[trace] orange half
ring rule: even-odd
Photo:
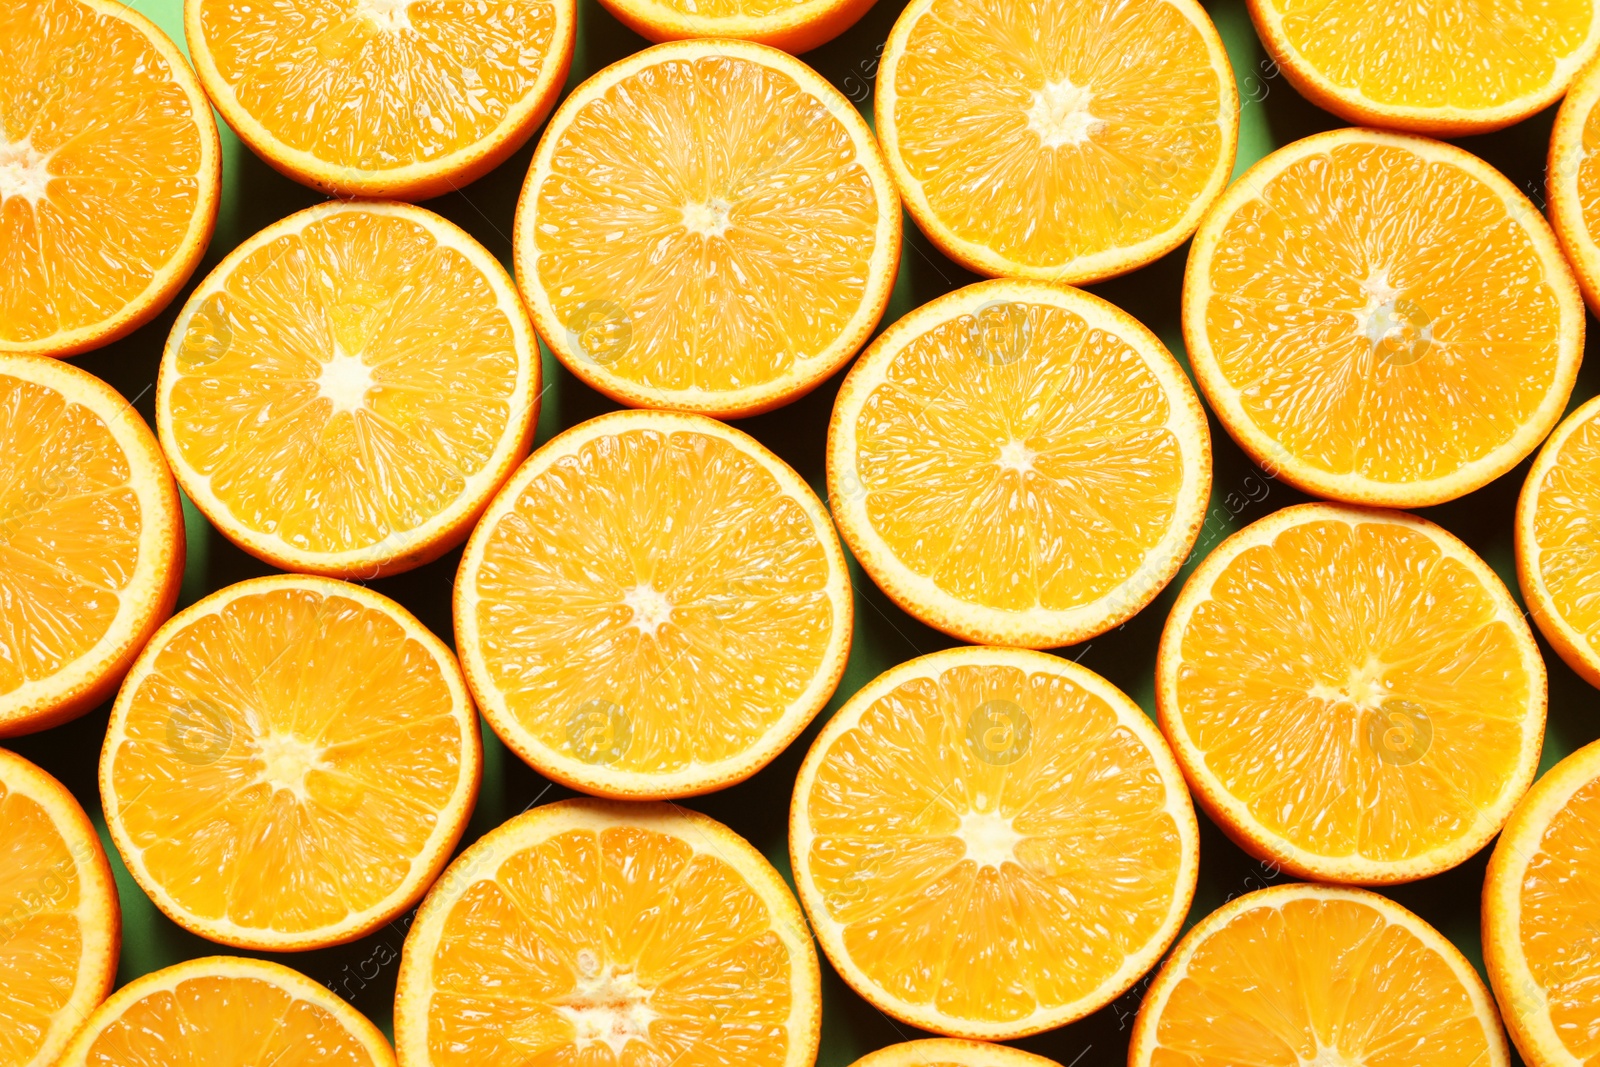
[[[348,942],[383,925],[417,902],[446,864],[473,808],[483,759],[476,717],[453,653],[398,604],[360,586],[319,578],[279,575],[229,586],[178,614],[157,633],[129,673],[112,713],[100,762],[101,793],[108,829],[130,873],[149,897],[180,926],[216,942],[259,950],[295,951]]]
[[[1600,61],[1586,66],[1574,80],[1558,112],[1552,133],[1546,169],[1549,218],[1591,309],[1600,307],[1600,182],[1600,113],[1595,106],[1600,100]]]
[[[749,40],[798,54],[823,44],[849,29],[873,6],[875,0],[602,0],[603,6],[625,26],[648,39],[656,42],[698,38],[719,38]]]
[[[209,244],[220,195],[219,139],[209,104],[179,50],[150,20],[117,0],[0,0],[0,220],[0,352],[72,356],[121,338],[156,315],[187,281]]]
[[[1054,1061],[1011,1047],[984,1042],[953,1039],[925,1039],[886,1046],[858,1060],[851,1067],[1060,1067]]]

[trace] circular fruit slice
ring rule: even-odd
[[[1195,235],[1183,286],[1183,334],[1197,381],[1227,430],[1255,461],[1306,492],[1353,503],[1422,507],[1454,499],[1499,477],[1527,456],[1558,420],[1571,391],[1584,342],[1584,310],[1578,289],[1545,220],[1516,187],[1484,162],[1458,148],[1428,139],[1348,128],[1307,137],[1266,157],[1228,190]]]
[[[1196,888],[1199,831],[1182,777],[1157,729],[1132,701],[1098,675],[1059,657],[1018,649],[964,647],[924,656],[891,669],[857,692],[826,724],[799,771],[791,814],[790,850],[796,885],[827,957],[853,988],[887,1015],[923,1029],[952,1036],[1009,1039],[1060,1026],[1098,1010],[1124,992],[1161,957],[1180,929]]]
[[[422,199],[451,192],[487,173],[522,145],[548,114],[565,81],[575,43],[575,0],[517,0],[507,3],[420,3],[415,0],[325,0],[263,5],[244,0],[185,0],[185,32],[201,82],[230,127],[265,161],[290,178],[332,195]]]
[[[924,1039],[885,1047],[857,1060],[853,1067],[1060,1067],[1054,1061],[1017,1049],[985,1042],[953,1039]]]
[[[130,872],[149,897],[178,924],[215,942],[261,950],[292,951],[345,943],[376,929],[417,902],[447,862],[473,808],[482,764],[477,719],[451,651],[398,604],[362,587],[320,578],[278,575],[231,585],[183,611],[158,631],[129,673],[111,715],[100,765],[100,786],[108,829]]]
[[[1313,103],[1357,125],[1395,128],[1449,137],[1493,131],[1515,123],[1555,102],[1600,45],[1599,9],[1585,0],[1505,0],[1487,8],[1471,0],[1425,0],[1402,6],[1367,0],[1329,4],[1305,4],[1287,0],[1249,0],[1249,9],[1262,43],[1293,86]]]
[[[34,732],[78,716],[109,697],[143,644],[173,609],[182,577],[185,547],[179,496],[156,440],[139,414],[114,389],[84,371],[49,358],[0,354],[0,738]]]
[[[1545,667],[1521,612],[1495,573],[1451,533],[1411,515],[1319,504],[1288,507],[1245,528],[1219,545],[1192,574],[1169,614],[1158,655],[1156,696],[1161,725],[1198,799],[1218,825],[1246,850],[1302,877],[1343,883],[1388,884],[1420,879],[1461,864],[1493,837],[1533,778],[1541,751],[1546,705]]]
[[[1600,1056],[1600,1004],[1593,992],[1600,979],[1600,952],[1592,933],[1600,897],[1600,873],[1593,862],[1595,843],[1600,836],[1600,743],[1593,743],[1562,760],[1534,785],[1510,817],[1489,862],[1482,898],[1482,934],[1485,965],[1514,1044],[1530,1067],[1580,1067]]]
[[[1172,953],[1145,996],[1135,1024],[1128,1060],[1130,1067],[1265,1065],[1367,1065],[1371,1067],[1509,1067],[1508,1051],[1492,1001],[1477,972],[1448,940],[1412,913],[1374,892],[1325,886],[1288,883],[1239,896],[1197,924]]]
[[[328,202],[274,223],[239,246],[196,289],[178,317],[164,353],[156,396],[157,428],[182,488],[212,523],[238,546],[281,569],[363,579],[402,572],[432,560],[464,540],[487,502],[530,447],[537,412],[540,371],[535,338],[510,278],[496,260],[466,233],[433,212],[399,203]]]
[[[519,1063],[735,1063],[749,1067],[809,1067],[816,1058],[820,1025],[820,968],[799,908],[777,871],[752,846],[719,822],[671,805],[615,803],[583,799],[545,805],[509,821],[466,850],[431,892],[412,925],[402,955],[395,1009],[396,1047],[404,1067],[467,1067]]]
[[[1600,584],[1600,398],[1594,398],[1572,413],[1551,435],[1528,474],[1520,496],[1516,515],[1515,540],[1519,584],[1535,623],[1562,659],[1592,685],[1600,686],[1600,606],[1592,593]]]
[[[851,27],[873,6],[873,0],[687,0],[601,0],[607,10],[630,29],[654,42],[698,38],[729,38],[753,41],[799,54],[825,43]]]
[[[120,909],[112,873],[92,823],[67,789],[45,772],[17,755],[0,749],[0,874],[0,1045],[0,1065],[7,1067],[52,1067],[86,1015],[110,993],[114,985],[120,946]]]
[[[0,351],[69,357],[103,345],[132,332],[159,312],[184,284],[209,245],[220,195],[219,139],[209,104],[177,47],[147,18],[116,0],[0,0],[0,157]]]
[[[519,201],[514,239],[518,281],[542,338],[573,374],[597,390],[630,406],[680,409],[727,417],[749,415],[788,403],[816,386],[852,357],[875,328],[887,304],[900,257],[900,206],[873,134],[854,106],[815,71],[780,51],[744,41],[702,40],[659,45],[609,66],[578,87],[556,112],[541,139]]]
[[[930,625],[967,641],[1046,648],[1077,642],[1111,629],[1143,608],[1170,580],[1189,554],[1203,521],[1211,480],[1210,441],[1204,411],[1178,363],[1152,333],[1120,309],[1087,293],[1050,283],[997,281],[972,285],[921,307],[883,332],[851,370],[838,394],[829,430],[827,464],[830,503],[845,539],[867,572],[905,610]]]
[[[1232,72],[1221,40],[1204,9],[1193,0],[1133,0],[1114,6],[1050,1],[1002,4],[986,0],[916,0],[904,8],[885,46],[876,82],[876,124],[899,192],[920,228],[947,255],[969,269],[986,275],[1028,277],[1075,283],[1109,278],[1147,264],[1182,244],[1225,185],[1235,160],[1239,105]]]
[[[89,1019],[58,1067],[170,1067],[175,1064],[270,1064],[297,1067],[395,1067],[394,1055],[383,1035],[357,1011],[320,984],[280,964],[262,960],[217,956],[190,960],[137,978],[108,999]]]
[[[455,589],[455,632],[470,685],[486,718],[503,741],[546,776],[583,791],[624,798],[682,797],[723,788],[749,777],[781,752],[828,701],[842,676],[850,646],[853,602],[844,555],[822,504],[794,471],[748,435],[701,416],[632,410],[599,417],[554,438],[523,465],[490,507],[464,553]]]
[[[1600,159],[1595,150],[1600,147],[1600,114],[1594,107],[1600,99],[1600,62],[1586,67],[1573,83],[1556,116],[1547,163],[1546,186],[1549,199],[1549,218],[1591,308],[1600,308],[1600,248],[1595,239],[1600,233]]]

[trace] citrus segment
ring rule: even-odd
[[[951,259],[980,274],[1082,282],[1112,277],[1143,265],[1176,248],[1191,234],[1233,169],[1238,132],[1238,99],[1223,43],[1202,6],[1189,0],[1136,0],[1113,6],[1050,1],[1025,5],[994,0],[916,0],[903,10],[886,44],[877,78],[877,127],[899,192],[919,226]]]
[[[893,668],[856,693],[822,730],[796,778],[789,844],[796,884],[825,953],[850,985],[882,1011],[913,1026],[954,1036],[1006,1039],[1057,1027],[1100,1009],[1132,985],[1164,953],[1181,926],[1196,885],[1199,831],[1180,773],[1158,732],[1135,704],[1099,676],[1063,659],[1027,650],[965,647],[925,656]]]
[[[130,872],[155,903],[181,926],[214,941],[256,949],[297,950],[346,942],[377,928],[416,902],[444,866],[472,811],[482,762],[476,717],[452,653],[399,605],[362,587],[320,578],[275,575],[230,586],[180,613],[157,633],[130,672],[112,714],[101,759],[100,785],[109,830]]]
[[[431,893],[413,923],[403,951],[395,1009],[396,1046],[405,1067],[479,1067],[511,1063],[733,1067],[807,1067],[815,1060],[820,1022],[820,972],[799,908],[775,869],[742,838],[705,816],[664,805],[616,804],[584,799],[541,806],[495,829],[464,853]]]
[[[1532,779],[1541,751],[1546,701],[1545,669],[1526,623],[1501,581],[1469,548],[1438,526],[1405,514],[1314,504],[1287,508],[1249,526],[1220,545],[1190,577],[1167,619],[1158,659],[1156,697],[1162,726],[1201,804],[1242,847],[1302,877],[1364,885],[1411,881],[1458,865],[1491,839]]]
[[[1352,889],[1290,883],[1243,895],[1202,920],[1173,951],[1146,995],[1136,1021],[1128,1060],[1130,1067],[1233,1067],[1242,1063],[1267,1067],[1457,1067],[1464,1064],[1507,1067],[1510,1061],[1499,1021],[1482,979],[1449,941],[1411,912],[1376,894]]]
[[[1600,233],[1600,157],[1595,153],[1600,146],[1600,114],[1594,106],[1600,99],[1600,62],[1589,64],[1575,79],[1558,112],[1551,137],[1546,172],[1549,218],[1591,308],[1600,307],[1600,247],[1595,240]]]
[[[1600,840],[1600,744],[1591,744],[1562,760],[1536,783],[1509,818],[1489,864],[1482,897],[1484,959],[1489,978],[1515,1046],[1530,1067],[1579,1067],[1600,1059],[1600,1003],[1592,993],[1600,977],[1600,955],[1591,931],[1600,897],[1600,876],[1592,860]]]
[[[220,191],[219,140],[209,105],[179,51],[148,19],[116,0],[5,0],[0,3],[0,69],[7,73],[0,91],[0,352],[70,356],[104,345],[132,331],[158,313],[184,284],[204,253],[214,225]]]
[[[138,413],[113,388],[75,367],[42,357],[0,354],[0,738],[41,730],[81,714],[108,697],[147,638],[173,609],[184,565],[183,527],[177,490],[154,437]]]
[[[1184,335],[1197,380],[1226,428],[1254,460],[1307,492],[1354,503],[1421,506],[1452,500],[1503,474],[1531,452],[1559,418],[1573,384],[1583,344],[1584,313],[1577,287],[1544,218],[1511,183],[1481,160],[1439,141],[1349,128],[1312,136],[1272,153],[1233,185],[1198,229],[1182,293]]]
[[[330,0],[262,5],[242,0],[185,0],[185,31],[202,84],[224,118],[246,144],[281,173],[332,195],[422,199],[454,191],[492,169],[520,147],[548,114],[566,78],[574,45],[577,21],[574,0],[511,0],[505,3],[427,3],[420,0]]]
[[[983,1042],[954,1039],[925,1039],[888,1046],[871,1053],[855,1062],[854,1067],[1060,1067],[1054,1061],[1010,1047]]]
[[[876,0],[601,0],[607,10],[628,28],[654,42],[708,37],[749,40],[798,54],[819,46],[847,30],[871,8]]]
[[[842,549],[820,502],[795,472],[750,437],[702,416],[638,411],[601,416],[554,439],[528,460],[492,504],[463,556],[455,593],[456,633],[468,679],[488,721],[507,744],[548,777],[587,791],[621,797],[685,796],[724,787],[754,774],[790,743],[834,693],[848,656],[852,623],[851,591]]]
[[[723,416],[747,415],[781,405],[810,390],[855,354],[883,314],[897,268],[900,245],[900,206],[871,131],[846,98],[804,64],[769,47],[733,41],[685,41],[650,48],[596,74],[565,100],[543,135],[519,202],[515,233],[517,278],[542,337],[571,372],[601,392],[632,406],[672,408]]]
[[[58,1067],[174,1067],[181,1064],[238,1067],[272,1063],[273,1067],[394,1067],[394,1055],[383,1035],[366,1019],[323,986],[278,963],[252,959],[213,957],[191,960],[139,977],[117,992],[91,1016]]]
[[[472,237],[430,211],[396,203],[329,202],[276,222],[241,245],[198,286],[179,316],[165,350],[157,392],[157,422],[182,488],[218,529],[245,550],[286,570],[368,579],[425,564],[465,539],[491,495],[529,449],[538,405],[539,367],[536,342],[508,274]]]
[[[120,909],[111,871],[93,825],[67,789],[32,763],[0,749],[0,854],[6,861],[0,868],[0,1017],[0,1067],[52,1067],[85,1016],[107,996],[114,985],[120,946]]]
[[[1114,627],[1144,607],[1173,576],[1192,547],[1204,517],[1212,474],[1205,412],[1176,361],[1154,335],[1119,309],[1087,293],[1049,283],[996,281],[971,286],[928,303],[884,332],[851,370],[839,392],[828,434],[828,496],[844,537],[868,573],[903,608],[925,622],[964,640],[1050,648],[1080,641]]]
[[[1468,0],[1430,0],[1399,7],[1373,0],[1329,4],[1302,0],[1250,0],[1249,8],[1261,41],[1295,88],[1314,103],[1354,124],[1402,129],[1451,137],[1500,129],[1526,118],[1557,100],[1600,43],[1596,6],[1588,0],[1510,0],[1487,7]]]

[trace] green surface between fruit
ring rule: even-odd
[[[792,780],[821,723],[868,680],[901,661],[957,643],[902,613],[852,564],[856,612],[855,641],[842,685],[820,719],[771,765],[742,785],[688,803],[752,840],[788,878],[787,822]],[[220,119],[224,191],[214,239],[193,281],[156,320],[129,337],[74,362],[113,384],[151,421],[154,385],[164,340],[189,290],[237,244],[274,221],[323,198],[275,173],[245,148]],[[1110,679],[1153,715],[1155,661],[1160,630],[1177,590],[1198,561],[1227,534],[1305,496],[1261,474],[1212,419],[1215,465],[1210,514],[1193,557],[1166,591],[1123,628],[1061,652]],[[96,821],[116,873],[125,923],[119,983],[188,958],[231,952],[186,932],[161,915],[126,873],[105,832],[95,774],[110,703],[76,722],[8,744],[64,781]],[[1227,45],[1242,104],[1237,174],[1274,148],[1315,132],[1347,124],[1305,102],[1266,58],[1241,0],[1206,3]],[[275,958],[336,989],[387,1032],[406,918],[349,946]],[[1479,492],[1421,513],[1460,536],[1489,562],[1517,596],[1512,529],[1514,504],[1531,459]],[[510,269],[512,216],[537,137],[499,168],[463,191],[426,203],[470,232]],[[1478,913],[1487,850],[1452,872],[1385,892],[1435,925],[1481,969]],[[843,1067],[874,1048],[925,1035],[887,1018],[852,992],[824,961],[821,1067]],[[840,375],[785,409],[738,423],[793,466],[823,495],[825,433]],[[1104,1010],[1076,1024],[1016,1043],[1070,1067],[1121,1067],[1144,982]],[[844,36],[803,57],[869,116],[878,57],[903,0],[883,0]],[[485,765],[481,794],[461,848],[528,806],[573,795],[525,766],[484,727]],[[1089,287],[1150,326],[1182,361],[1180,290],[1188,244],[1123,279]],[[1550,673],[1550,713],[1540,772],[1600,734],[1600,697],[1539,641]],[[1544,163],[1555,107],[1502,132],[1455,142],[1499,168],[1542,208]],[[272,570],[228,543],[185,501],[189,558],[179,608],[222,587]],[[1200,885],[1186,928],[1233,896],[1271,883],[1272,873],[1233,845],[1202,816]],[[900,272],[884,325],[945,292],[979,280],[943,257],[908,221]],[[460,550],[418,570],[369,584],[401,602],[446,642],[452,639],[450,595]],[[580,0],[577,42],[568,91],[601,68],[647,46],[591,0]],[[567,374],[546,350],[538,442],[616,406]],[[181,0],[139,0],[132,4],[183,46]],[[1569,410],[1600,391],[1600,371],[1585,362]]]

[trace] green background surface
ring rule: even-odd
[[[836,696],[807,732],[766,769],[739,786],[687,804],[722,821],[756,844],[787,877],[786,824],[792,781],[820,725],[851,693],[894,664],[956,643],[899,611],[852,561],[857,626],[847,671]],[[1120,629],[1060,652],[1107,677],[1153,714],[1155,657],[1161,625],[1189,569],[1229,532],[1306,497],[1258,471],[1211,418],[1215,465],[1210,516],[1188,567],[1151,605]],[[125,923],[119,982],[186,959],[229,951],[186,932],[161,915],[127,874],[104,831],[95,771],[110,705],[70,724],[8,744],[64,781],[95,819],[116,873]],[[1266,58],[1241,0],[1221,0],[1207,5],[1226,43],[1243,104],[1236,174],[1282,143],[1347,124],[1303,100]],[[215,236],[195,281],[248,235],[323,197],[278,175],[240,144],[221,120],[224,190]],[[274,957],[337,990],[388,1032],[391,1002],[408,915],[365,939],[334,949]],[[1529,467],[1528,460],[1496,482],[1458,501],[1421,512],[1465,539],[1516,592],[1512,524],[1516,496]],[[461,191],[427,203],[475,236],[510,269],[513,212],[535,141],[531,141],[498,169]],[[1481,969],[1478,908],[1488,849],[1454,871],[1385,892],[1438,926]],[[887,1018],[853,993],[823,960],[824,1015],[820,1064],[842,1067],[873,1048],[925,1035]],[[824,497],[824,440],[839,375],[794,405],[738,424],[788,461]],[[1143,982],[1111,1005],[1075,1024],[1016,1043],[1072,1067],[1122,1065]],[[869,115],[877,60],[903,0],[882,0],[853,29],[804,58]],[[1143,320],[1183,359],[1179,311],[1187,245],[1123,278],[1089,288]],[[480,796],[462,848],[526,807],[572,795],[526,767],[485,728],[485,770]],[[162,315],[130,337],[75,361],[119,389],[151,421],[153,393],[163,341],[193,282]],[[1541,769],[1600,735],[1595,694],[1540,641],[1550,673],[1549,721]],[[188,562],[179,606],[270,568],[229,544],[185,501]],[[1542,208],[1544,161],[1555,108],[1504,131],[1456,142],[1492,162]],[[1200,886],[1186,928],[1233,896],[1270,883],[1269,872],[1226,840],[1202,815]],[[942,257],[907,218],[905,250],[885,325],[941,294],[979,279]],[[369,583],[406,606],[443,639],[451,641],[450,593],[460,550],[414,572]],[[592,0],[580,0],[576,51],[566,89],[645,45]],[[538,441],[617,406],[572,378],[546,351]],[[183,46],[181,0],[138,0],[133,4]],[[1592,364],[1580,374],[1571,407],[1600,391],[1600,378]]]

